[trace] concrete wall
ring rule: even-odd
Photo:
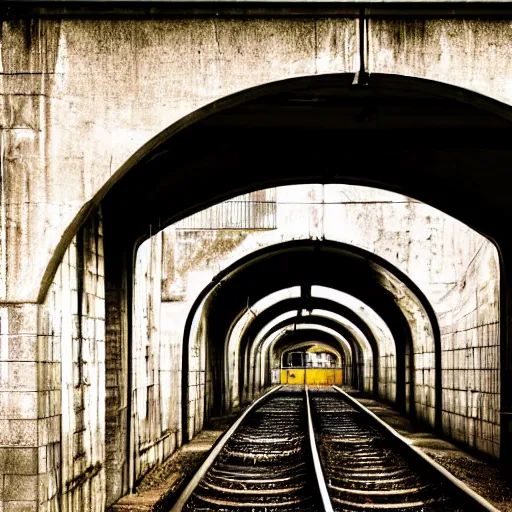
[[[473,253],[464,273],[445,297],[446,312],[439,315],[442,335],[443,399],[443,429],[445,433],[473,448],[498,457],[500,437],[500,339],[499,326],[499,261],[495,250],[487,244],[481,244]],[[469,232],[467,238],[461,240],[461,247],[474,248],[474,236]]]
[[[142,144],[173,122],[208,102],[251,86],[294,76],[358,70],[357,19],[252,19],[242,21],[212,18],[150,21],[116,20],[3,20],[0,38],[1,152],[0,271],[1,399],[0,438],[1,498],[6,507],[36,510],[39,499],[43,510],[63,484],[58,482],[60,438],[55,432],[60,421],[58,396],[69,392],[70,376],[60,382],[59,334],[50,335],[37,323],[40,312],[68,324],[71,313],[52,304],[36,305],[43,275],[60,237],[78,211]],[[465,87],[512,104],[512,65],[509,58],[510,22],[495,20],[369,20],[369,70],[425,77]],[[497,375],[496,346],[497,301],[483,288],[484,279],[467,280],[468,310],[449,320],[443,319],[443,344],[450,332],[457,332],[457,344],[467,332],[476,332],[481,339],[480,361],[474,367],[485,368],[490,380],[481,381],[479,393],[465,394],[483,400],[495,399],[498,390],[492,379]],[[446,283],[460,283],[469,266],[455,262],[451,279],[443,258],[436,258],[423,278],[440,285],[438,293],[444,296]],[[66,364],[82,350],[91,350],[91,379],[101,379],[101,339],[91,338],[80,349],[73,347]],[[421,254],[434,254],[423,246],[421,252],[408,250],[404,244],[400,259],[421,262]],[[74,284],[57,281],[68,271],[61,267],[52,288],[69,295]],[[496,436],[477,435],[481,448],[495,453]],[[94,468],[103,455],[85,450],[85,469]],[[101,482],[102,470],[88,472],[83,487]],[[449,428],[461,438],[474,439],[469,422],[466,427]],[[99,425],[87,427],[94,436],[101,436],[99,409],[89,415]],[[483,419],[484,407],[475,405],[482,425],[496,426],[496,420]],[[72,478],[83,470],[82,462],[62,472]],[[78,434],[66,444],[72,452],[85,434]],[[88,336],[93,336],[88,326],[99,312],[93,311],[83,327]],[[83,390],[85,403],[95,392],[92,385]],[[69,429],[81,415],[73,411],[69,418]],[[387,251],[393,256],[397,237]],[[82,484],[68,496],[79,494]],[[455,388],[447,383],[447,393]],[[65,335],[72,340],[72,329]]]
[[[337,72],[355,72],[359,68],[357,20],[337,18],[228,19],[219,18],[206,19],[126,20],[6,20],[2,21],[0,90],[2,97],[2,184],[5,196],[3,204],[3,228],[8,250],[3,253],[2,279],[6,280],[4,300],[35,300],[43,273],[61,235],[83,203],[92,197],[126,160],[149,139],[185,115],[214,100],[252,86],[295,76]],[[474,90],[512,105],[512,77],[508,43],[511,29],[508,21],[463,19],[425,20],[369,19],[368,63],[370,72],[393,73],[428,78]],[[38,256],[30,263],[22,256],[27,252]],[[66,180],[61,179],[62,169],[66,169]]]
[[[171,360],[171,337],[165,335],[162,328],[161,284],[162,262],[162,234],[158,233],[140,247],[137,253],[135,276],[133,311],[132,372],[132,423],[135,478],[140,478],[155,464],[162,461],[175,450],[180,441],[180,419],[179,400],[180,386],[173,388],[171,384],[177,384],[174,373],[180,366],[180,360]]]
[[[415,410],[418,420],[426,423],[432,426],[435,424],[435,409],[436,405],[435,388],[435,378],[436,368],[434,335],[432,326],[425,312],[418,308],[409,316],[409,323],[413,331],[414,343],[414,390]]]
[[[368,23],[368,66],[370,72],[390,73],[431,79],[451,84],[475,91],[508,104],[512,104],[512,64],[509,58],[509,42],[512,36],[512,28],[509,20],[461,19],[436,19],[433,15],[431,19],[370,19]]]
[[[6,263],[0,273],[7,285],[3,299],[31,301],[37,297],[44,271],[64,231],[85,201],[89,200],[130,156],[155,135],[187,114],[215,100],[249,87],[285,78],[320,73],[356,71],[357,67],[357,21],[352,19],[248,19],[244,20],[213,18],[207,19],[123,20],[48,20],[2,21],[0,60],[2,68],[0,76],[2,152],[2,184],[6,200],[3,205],[4,217],[10,221],[4,226],[7,246]],[[27,253],[33,255],[31,262],[23,256]],[[65,168],[66,180],[61,179]]]
[[[212,383],[207,367],[207,351],[206,320],[201,309],[195,317],[191,332],[189,354],[189,391],[188,396],[189,402],[188,411],[188,427],[189,435],[192,436],[200,431],[202,428],[207,411],[211,409],[211,404],[214,398]]]
[[[60,373],[60,346],[52,336],[38,336],[38,304],[20,304],[0,307],[1,347],[0,384],[0,507],[5,510],[23,507],[27,510],[36,510],[38,500],[45,502],[52,500],[58,489],[57,473],[60,462],[60,437],[59,433],[61,392]],[[43,477],[49,484],[39,491],[39,471],[46,473]],[[39,429],[47,434],[45,440],[39,438]]]
[[[371,308],[356,298],[342,292],[324,287],[318,286],[312,286],[312,296],[331,299],[350,308],[360,316],[362,320],[366,323],[378,342],[379,350],[379,356],[378,360],[379,370],[378,392],[381,399],[394,403],[396,399],[396,348],[392,333],[387,325],[379,315]]]
[[[67,251],[54,279],[45,302],[39,309],[39,410],[38,433],[39,456],[38,499],[41,510],[86,511],[100,511],[104,508],[106,483],[105,460],[105,293],[101,217],[95,216],[80,231]],[[20,480],[18,487],[21,497],[30,491]],[[7,502],[4,510],[9,510]]]
[[[82,228],[66,252],[43,305],[14,305],[0,309],[2,354],[0,380],[0,443],[1,495],[3,510],[31,510],[100,511],[122,492],[126,444],[122,435],[127,427],[106,420],[118,417],[110,411],[113,391],[123,387],[115,382],[121,353],[105,339],[105,285],[101,217],[97,214]],[[181,369],[182,325],[173,323],[172,305],[160,305],[161,287],[161,234],[149,240],[138,254],[135,301],[133,360],[132,426],[136,480],[152,466],[171,454],[180,443]],[[121,429],[121,436],[112,435],[115,429]],[[111,360],[106,370],[106,358]]]
[[[406,397],[406,411],[411,414],[410,396],[414,401],[414,413],[417,420],[431,425],[435,425],[435,410],[436,406],[435,385],[436,364],[435,355],[435,330],[439,329],[437,325],[433,325],[424,306],[410,290],[391,275],[386,275],[388,281],[385,285],[389,290],[393,290],[397,303],[409,326],[412,347],[406,346],[406,355],[405,359],[406,369],[406,387],[405,391]],[[413,371],[411,375],[411,358]],[[449,258],[446,263],[450,264]]]
[[[163,460],[181,445],[181,383],[183,339],[185,325],[191,305],[189,298],[197,291],[194,286],[182,288],[181,277],[184,267],[188,270],[198,268],[200,275],[205,255],[209,256],[209,262],[214,264],[215,260],[206,247],[199,247],[200,255],[194,254],[198,246],[186,242],[182,245],[171,243],[175,238],[171,230],[161,231],[140,246],[137,253],[134,288],[132,366],[132,409],[133,451],[135,458],[135,480],[139,479],[153,466]],[[200,312],[193,321],[190,336],[191,343],[189,353],[189,407],[188,428],[190,436],[200,432],[213,404],[213,392],[211,388],[212,355],[208,355],[204,317]],[[217,249],[222,251],[225,241],[220,232],[223,243],[219,243]]]
[[[163,264],[169,258],[163,258],[164,242],[164,232],[161,231],[140,246],[137,253],[133,307],[132,392],[132,422],[135,459],[135,479],[140,478],[153,466],[168,457],[182,443],[181,420],[181,387],[183,334],[190,305],[182,301],[165,301],[161,300],[170,292],[162,286]],[[207,393],[205,389],[206,342],[199,318],[192,326],[192,344],[189,353],[189,434],[193,435],[202,429],[206,409],[205,397]]]

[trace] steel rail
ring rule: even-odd
[[[278,385],[270,390],[259,398],[250,404],[230,428],[226,431],[212,450],[199,469],[195,474],[183,491],[171,510],[171,512],[181,512],[186,503],[196,488],[208,471],[221,451],[232,435],[238,428],[247,415],[259,404],[270,395],[282,387],[282,385]]]
[[[415,456],[420,458],[432,469],[440,474],[442,478],[449,481],[471,504],[471,510],[484,510],[494,512],[500,512],[499,510],[463,482],[457,478],[420,449],[412,444],[411,440],[406,438],[400,434],[357,400],[337,386],[332,387],[343,395],[352,406],[370,416],[378,425]]]
[[[334,512],[330,497],[325,480],[325,478],[320,460],[316,443],[311,411],[309,393],[307,383],[305,387],[308,422],[308,429],[312,459],[318,486],[323,506],[325,512]]]

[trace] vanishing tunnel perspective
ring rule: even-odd
[[[3,163],[22,167],[0,173],[9,177],[26,172],[25,145],[52,169],[86,165],[92,176],[88,182],[75,178],[81,194],[67,205],[55,204],[59,226],[50,225],[44,215],[14,194],[0,220],[12,239],[20,234],[13,209],[37,225],[18,245],[29,248],[41,230],[40,258],[32,263],[4,260],[11,277],[1,282],[7,306],[0,308],[0,334],[7,360],[0,362],[2,412],[0,435],[0,511],[119,512],[124,510],[323,511],[395,510],[399,511],[512,510],[512,344],[510,340],[512,254],[508,231],[512,214],[506,182],[512,159],[512,107],[454,83],[400,74],[339,70],[320,48],[323,40],[344,41],[349,55],[353,44],[367,44],[379,23],[365,18],[317,18],[304,29],[302,18],[250,20],[171,19],[138,32],[124,19],[55,21],[48,10],[48,25],[26,27],[21,33],[7,20],[0,39],[19,36],[29,50],[31,37],[59,45],[48,80],[47,130],[55,130],[70,115],[69,134],[83,126],[82,148],[71,155],[69,135],[40,137],[15,127]],[[300,71],[260,75],[258,50],[251,80],[235,72],[243,52],[227,58],[220,42],[228,30],[229,40],[259,46],[288,33],[297,52],[306,32],[315,39],[315,70],[300,68],[308,59],[286,54]],[[122,48],[138,48],[137,57],[118,64],[132,66],[134,89],[158,72],[140,57],[158,43],[158,51],[182,65],[153,83],[154,91],[143,109],[136,103],[143,92],[125,96],[113,75],[99,73]],[[179,82],[189,61],[180,55],[194,45],[194,62],[220,68],[218,80],[160,89],[161,81]],[[74,71],[91,82],[91,113],[77,121],[82,90]],[[104,139],[122,148],[123,159],[106,151],[86,152],[87,144]],[[6,74],[6,90],[37,75]],[[37,199],[68,186],[54,177]],[[172,105],[173,115],[154,121],[154,110]],[[110,129],[115,123],[137,123],[137,132]],[[90,133],[91,119],[104,107],[108,112]],[[210,87],[209,102],[188,97]],[[15,53],[11,58],[33,64],[33,56]],[[14,125],[26,123],[7,103]],[[368,53],[372,66],[386,52]],[[15,192],[2,181],[1,198]],[[128,101],[123,115],[113,106]],[[393,40],[411,35],[396,29]],[[221,86],[229,74],[230,88]]]
[[[162,339],[184,355],[173,377],[177,389],[181,387],[181,411],[176,407],[175,419],[181,414],[181,435],[186,438],[201,430],[205,417],[222,415],[254,399],[269,385],[281,383],[285,377],[283,357],[294,348],[322,346],[335,353],[338,369],[337,382],[397,405],[399,411],[497,457],[500,439],[492,420],[479,423],[476,433],[448,396],[458,394],[458,403],[482,391],[476,410],[492,402],[496,390],[478,390],[483,372],[494,370],[479,366],[487,359],[485,353],[498,348],[499,274],[498,256],[493,244],[471,229],[429,206],[391,192],[359,186],[314,184],[279,187],[237,197],[167,227],[139,247],[135,278],[134,351],[141,369],[148,366],[148,345]],[[484,329],[490,334],[494,314],[494,333],[478,339],[479,323],[468,329],[468,319],[461,305],[475,301],[487,314]],[[315,359],[303,356],[300,364],[294,364],[297,379],[316,372],[302,370]],[[136,393],[147,393],[144,372],[136,371],[134,375]],[[460,369],[463,387],[448,377]],[[465,324],[457,341],[457,321]],[[181,382],[175,382],[181,370]]]
[[[133,374],[137,405],[132,416],[140,446],[134,446],[138,473],[142,476],[154,462],[142,448],[144,439],[150,438],[151,410],[154,418],[164,406],[172,420],[176,447],[200,434],[212,419],[238,414],[271,389],[329,388],[336,386],[354,395],[390,405],[416,425],[498,459],[500,443],[497,418],[499,367],[488,363],[499,348],[499,256],[493,244],[479,233],[432,207],[408,197],[380,189],[350,185],[309,184],[274,187],[236,197],[199,212],[161,230],[139,246],[135,268]],[[220,483],[208,480],[198,486],[216,493],[193,503],[199,508],[239,510],[227,495],[220,499]],[[240,486],[249,485],[244,506],[268,507],[274,502],[256,499],[262,488],[238,476]],[[407,501],[407,508],[424,511],[430,500]],[[164,352],[176,355],[164,369],[155,357]],[[239,445],[244,457],[263,456]],[[291,511],[301,501],[283,502]],[[441,508],[433,506],[427,510],[449,510],[443,500]],[[218,469],[227,478],[231,472]]]

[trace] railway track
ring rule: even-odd
[[[316,484],[308,470],[309,462],[306,444],[308,440],[305,431],[305,406],[303,392],[297,390],[277,393],[249,416],[233,434],[182,510],[190,511],[209,510],[246,510],[251,509],[293,511],[301,510],[310,511],[317,510],[311,490]]]
[[[311,405],[322,464],[324,470],[334,511],[389,510],[418,512],[423,510],[442,511],[464,510],[452,497],[445,483],[431,473],[427,474],[416,471],[411,460],[407,460],[387,437],[369,424],[364,414],[347,403],[339,393],[331,388],[311,393]]]
[[[185,511],[261,512],[318,511],[334,512],[349,511],[392,511],[400,512],[497,510],[412,447],[406,445],[400,437],[347,395],[333,387],[310,390],[301,386],[279,386],[253,404],[223,437],[172,508],[172,512]]]

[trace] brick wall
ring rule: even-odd
[[[40,385],[39,456],[40,475],[39,488],[40,510],[58,510],[58,491],[62,493],[61,510],[73,512],[103,510],[105,499],[105,397],[105,312],[103,250],[101,220],[99,215],[93,217],[79,232],[66,252],[54,278],[45,302],[40,309],[39,333],[41,338],[42,359],[49,362],[40,366]]]
[[[407,288],[395,281],[392,286],[395,290],[399,307],[407,321],[410,331],[412,347],[406,347],[405,361],[406,403],[406,411],[410,412],[410,396],[412,392],[414,404],[414,413],[417,420],[434,426],[436,401],[435,390],[435,377],[436,373],[434,328],[431,323],[427,313],[419,299]],[[410,352],[412,348],[413,371],[411,380],[411,361]]]
[[[478,247],[468,265],[465,273],[445,298],[445,306],[448,310],[440,315],[442,341],[443,393],[443,429],[446,434],[475,448],[496,457],[499,457],[500,427],[500,349],[499,326],[499,263],[496,250],[487,242]]]
[[[74,512],[103,510],[105,495],[104,449],[105,407],[104,393],[105,381],[105,313],[101,217],[97,214],[81,229],[64,255],[43,305],[25,304],[0,308],[1,361],[0,366],[0,470],[2,474],[0,484],[0,510],[58,510]]]
[[[0,340],[1,344],[0,361],[0,511],[22,509],[35,512],[39,498],[49,500],[54,496],[58,485],[57,476],[54,472],[39,496],[39,473],[47,471],[47,468],[58,469],[59,446],[55,444],[54,439],[40,437],[39,426],[43,435],[52,422],[59,421],[60,385],[59,379],[55,379],[55,374],[60,372],[59,364],[60,354],[58,348],[50,337],[37,335],[38,306],[33,304],[3,306],[0,310]],[[55,407],[56,411],[50,406],[52,398],[56,398]],[[54,347],[58,353],[54,357]],[[41,413],[42,421],[38,420]]]

